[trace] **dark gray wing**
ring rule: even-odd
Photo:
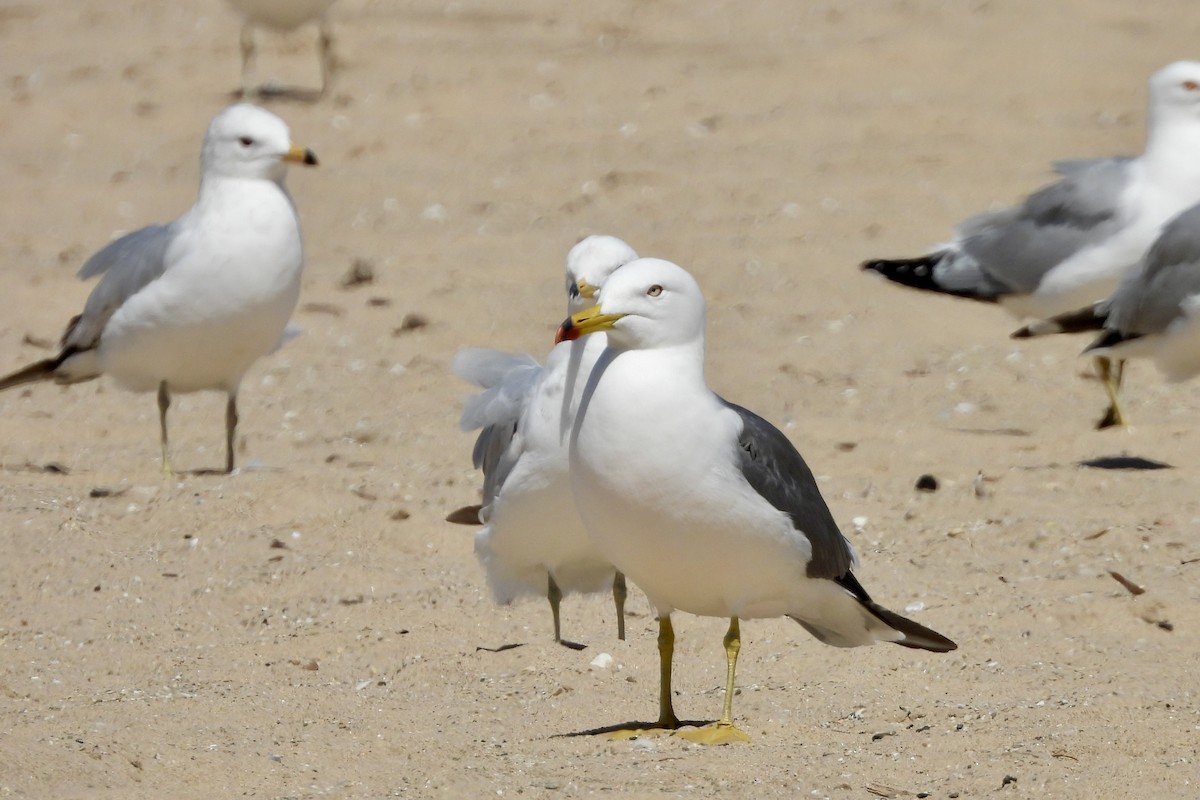
[[[849,574],[854,560],[853,551],[834,520],[805,461],[785,435],[767,421],[744,408],[718,397],[725,406],[738,414],[744,424],[738,439],[741,470],[748,483],[775,508],[789,515],[796,529],[811,542],[812,558],[806,569],[808,577],[837,579]]]
[[[80,316],[73,320],[63,338],[63,346],[75,351],[86,350],[94,347],[113,313],[131,297],[162,275],[166,267],[166,255],[174,236],[174,225],[152,225],[126,235],[112,242],[90,257],[77,275],[81,279],[88,279],[99,275],[103,276],[90,295]]]
[[[1174,320],[1188,313],[1183,304],[1186,299],[1200,294],[1200,204],[1183,212],[1167,224],[1138,269],[1122,282],[1109,302],[1109,312],[1105,327],[1125,338],[1162,333]]]
[[[1014,293],[1032,293],[1051,269],[1080,250],[1103,241],[1113,235],[1123,223],[1120,217],[1120,198],[1130,179],[1130,159],[1116,158],[1092,161],[1059,163],[1063,179],[1036,192],[1015,209],[978,216],[964,223],[960,231],[962,251],[978,262],[982,269]]]

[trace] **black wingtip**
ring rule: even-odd
[[[1102,330],[1109,314],[1102,303],[1074,311],[1059,315],[1046,320],[1035,321],[1012,333],[1010,338],[1032,338],[1046,335],[1067,334]]]
[[[942,256],[941,252],[915,258],[903,259],[883,259],[869,260],[861,264],[861,270],[878,273],[889,280],[913,288],[938,292],[945,291],[934,281],[934,268]]]
[[[957,649],[957,644],[948,638],[930,629],[885,608],[873,601],[851,571],[834,580],[854,596],[857,601],[872,614],[905,637],[895,643],[905,647],[936,652],[948,652]]]
[[[445,521],[455,524],[468,525],[479,525],[483,524],[481,517],[481,505],[472,505],[460,508],[453,511],[445,517]]]
[[[52,379],[55,371],[61,364],[64,359],[60,356],[55,358],[39,361],[0,378],[0,391],[29,383]]]
[[[1095,350],[1111,348],[1126,342],[1132,341],[1141,338],[1143,334],[1128,334],[1115,330],[1106,330],[1095,340],[1084,349],[1084,354]]]
[[[905,647],[935,652],[948,652],[958,649],[955,642],[933,630],[893,612],[873,602],[868,601],[863,604],[873,614],[893,629],[903,634],[905,638],[895,643]]]
[[[890,281],[913,289],[969,299],[987,303],[998,302],[999,297],[988,294],[980,294],[968,289],[957,289],[949,288],[938,283],[935,268],[948,253],[939,251],[919,257],[906,259],[879,259],[863,262],[860,268],[864,271],[877,273]]]

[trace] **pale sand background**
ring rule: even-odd
[[[917,253],[967,214],[1016,199],[1046,181],[1054,158],[1137,152],[1142,145],[1146,76],[1168,61],[1200,56],[1200,13],[1193,2],[892,1],[343,2],[335,14],[343,70],[333,96],[317,104],[272,103],[323,164],[289,178],[305,227],[310,264],[297,319],[306,333],[250,373],[243,394],[242,474],[160,481],[155,402],[102,381],[65,390],[47,386],[0,396],[0,796],[31,798],[603,796],[1185,798],[1200,796],[1197,658],[1200,653],[1200,519],[1197,387],[1164,385],[1145,363],[1130,370],[1131,431],[1093,432],[1103,395],[1076,355],[1084,340],[1009,342],[1013,322],[996,309],[903,291],[858,274],[862,258]],[[616,643],[607,598],[571,598],[563,605],[566,634],[592,645],[579,653],[552,644],[544,602],[494,608],[472,552],[471,532],[442,518],[477,495],[468,436],[455,430],[462,385],[446,369],[459,346],[485,344],[544,355],[563,312],[561,259],[580,235],[605,231],[694,270],[709,297],[709,376],[713,387],[783,427],[812,464],[835,515],[863,555],[862,582],[883,602],[953,637],[961,649],[945,657],[884,646],[846,651],[821,646],[788,620],[747,622],[735,710],[753,744],[705,750],[668,737],[637,743],[561,735],[655,714],[655,621],[635,592],[629,642]],[[72,277],[83,259],[117,232],[173,217],[192,202],[201,131],[238,84],[237,21],[217,0],[0,2],[0,276],[0,368],[8,370],[48,353],[22,339],[54,340],[91,288]],[[721,705],[723,621],[678,615],[677,708],[688,717],[714,719]],[[174,457],[184,470],[221,464],[221,397],[194,394],[173,407]],[[260,73],[311,86],[318,79],[311,30],[263,41]],[[1127,473],[1079,468],[1079,460],[1125,453],[1170,462],[1175,470]],[[356,258],[374,262],[376,283],[348,291],[338,285]],[[926,471],[943,481],[934,495],[912,490]],[[397,335],[405,314],[422,314],[429,326]],[[1114,569],[1147,589],[1135,598],[1107,572]],[[614,655],[611,670],[588,667],[601,651]]]

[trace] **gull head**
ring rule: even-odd
[[[569,313],[573,314],[593,304],[599,290],[610,275],[619,267],[638,258],[637,253],[625,242],[617,237],[606,235],[591,235],[581,240],[568,252],[565,270]]]
[[[202,171],[205,176],[266,179],[282,182],[288,162],[314,166],[318,163],[315,154],[309,149],[293,145],[287,125],[277,116],[259,107],[249,104],[237,104],[224,110],[213,119],[206,133],[201,157]]]
[[[1152,75],[1149,81],[1150,93],[1150,112],[1152,118],[1181,119],[1200,120],[1200,62],[1192,61],[1178,61],[1165,66]]]
[[[582,336],[607,330],[609,346],[620,350],[666,348],[702,341],[705,316],[705,302],[699,285],[689,273],[673,263],[660,259],[642,258],[621,266],[607,280],[601,291],[599,304],[572,315],[560,327],[555,341],[575,340]]]

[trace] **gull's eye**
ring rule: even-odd
[[[1190,80],[1182,82],[1182,86],[1186,91],[1193,92],[1200,89],[1200,82]]]
[[[649,297],[658,297],[663,291],[663,286],[657,284],[650,286],[646,293]]]
[[[248,148],[254,144],[254,140],[250,137],[244,136],[238,139],[239,144],[246,148]]]

